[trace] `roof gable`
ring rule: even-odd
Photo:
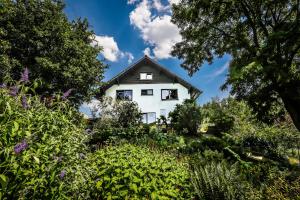
[[[109,81],[105,85],[103,88],[105,90],[115,84],[129,84],[152,83],[179,83],[188,89],[192,93],[190,94],[194,93],[196,99],[201,93],[201,91],[197,88],[193,86],[189,83],[168,70],[147,56],[145,54],[145,56],[124,70]],[[142,72],[150,72],[154,75],[152,80],[140,80],[138,75]]]

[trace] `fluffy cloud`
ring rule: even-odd
[[[151,51],[149,47],[148,47],[146,48],[145,48],[143,52],[145,56],[146,55],[149,57],[153,57],[151,55]]]
[[[94,39],[92,45],[97,45],[103,47],[102,54],[104,57],[106,59],[110,61],[115,62],[120,58],[127,57],[128,59],[128,63],[131,63],[134,58],[132,54],[128,52],[122,52],[118,47],[117,43],[113,37],[107,36],[100,36],[94,35]]]
[[[136,8],[129,14],[130,22],[133,26],[139,30],[144,41],[151,46],[151,50],[156,58],[161,59],[169,58],[171,57],[170,53],[174,44],[181,41],[181,35],[179,34],[179,30],[177,26],[171,22],[170,9],[170,5],[163,5],[160,0],[142,0],[141,2],[137,3]],[[169,0],[169,3],[176,3],[177,1],[173,0]],[[151,11],[156,11],[159,15],[154,15]],[[150,54],[150,49],[146,52]]]
[[[103,49],[102,53],[104,57],[108,60],[113,62],[117,61],[119,54],[120,56],[120,51],[116,42],[113,37],[105,36],[97,36],[96,34],[93,43],[95,45],[101,46]]]
[[[121,56],[122,57],[127,57],[129,65],[131,62],[132,64],[132,62],[134,58],[133,54],[129,52],[125,52],[123,53],[122,51]]]

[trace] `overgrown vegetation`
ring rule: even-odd
[[[94,155],[94,159],[96,164],[97,174],[96,176],[97,180],[96,186],[101,199],[189,199],[193,196],[189,179],[189,174],[186,165],[183,161],[177,161],[173,155],[166,153],[161,153],[157,151],[153,151],[146,147],[141,147],[128,144],[123,144],[116,146],[111,146],[98,150]]]
[[[294,21],[297,2],[260,2],[271,10],[282,7],[283,14],[290,10],[290,19],[277,29],[272,37],[266,37],[262,27],[255,30],[257,19],[251,24],[248,17],[239,15],[256,3],[232,1],[225,5],[218,1],[183,0],[179,6],[174,6],[174,18],[183,30],[184,42],[176,46],[174,53],[187,59],[183,65],[193,73],[202,61],[213,59],[210,51],[220,55],[226,52],[234,52],[228,83],[233,84],[233,92],[238,94],[238,98],[214,99],[201,107],[193,100],[187,100],[175,107],[168,117],[161,117],[158,122],[150,125],[141,123],[141,112],[135,102],[113,100],[104,98],[99,106],[99,116],[95,121],[87,123],[73,106],[90,97],[96,87],[92,87],[102,75],[103,64],[95,59],[99,49],[90,46],[92,33],[86,21],[68,22],[62,11],[63,5],[61,1],[20,1],[0,0],[0,36],[0,61],[2,65],[0,75],[0,200],[19,199],[222,199],[226,200],[241,199],[272,199],[289,200],[300,199],[300,135],[297,129],[297,112],[294,107],[298,101],[299,74],[296,69],[294,61],[278,66],[273,53],[273,39],[280,38],[287,50],[293,49],[298,43],[299,34],[286,34],[299,29],[289,29]],[[268,41],[262,49],[252,49],[243,42],[256,32],[260,35],[253,44],[259,45]],[[188,46],[198,32],[214,39],[202,41],[215,41],[207,46],[200,40],[193,44],[199,47]],[[214,35],[221,30],[237,35],[239,40],[225,40]],[[223,23],[235,16],[238,27],[223,29]],[[200,22],[195,19],[200,13],[205,16],[211,16],[209,23]],[[244,48],[247,46],[246,51],[232,51],[232,48]],[[267,63],[263,62],[267,54],[271,56]],[[248,27],[252,28],[253,34],[247,34]],[[200,54],[192,51],[200,49],[205,50]],[[214,30],[208,24],[222,28]],[[36,80],[28,80],[31,74]],[[266,18],[271,13],[265,12]],[[75,84],[79,87],[72,90]],[[288,42],[283,39],[288,36]],[[293,59],[288,56],[283,59]],[[88,65],[91,69],[85,70]],[[274,72],[274,77],[269,75]],[[281,91],[287,89],[286,93]]]
[[[62,101],[62,96],[58,95],[54,97],[50,100],[46,99],[41,99],[38,95],[30,96],[27,92],[34,93],[34,88],[38,86],[38,82],[33,82],[34,87],[29,87],[23,83],[15,86],[0,88],[0,178],[1,182],[0,199],[50,199],[54,197],[63,199],[69,197],[84,198],[89,196],[89,189],[90,173],[84,157],[88,154],[86,144],[88,137],[84,130],[84,124],[80,115],[66,100]]]

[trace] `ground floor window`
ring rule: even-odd
[[[148,123],[146,124],[152,123],[156,121],[156,113],[154,112],[149,112],[147,113],[143,113],[143,117],[142,122],[144,123]]]

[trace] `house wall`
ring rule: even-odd
[[[167,115],[169,114],[168,113],[174,109],[176,104],[182,103],[185,99],[190,99],[190,95],[187,88],[178,83],[167,83],[153,84],[149,83],[147,84],[124,84],[116,85],[116,84],[112,86],[106,90],[105,95],[108,96],[113,97],[111,98],[116,99],[116,90],[132,90],[132,100],[136,102],[137,102],[143,113],[154,112],[156,113],[156,118],[158,118],[161,114],[161,109],[165,109]],[[161,100],[161,89],[177,89],[178,91],[178,100]],[[142,96],[141,94],[141,90],[143,89],[153,89],[153,96]]]

